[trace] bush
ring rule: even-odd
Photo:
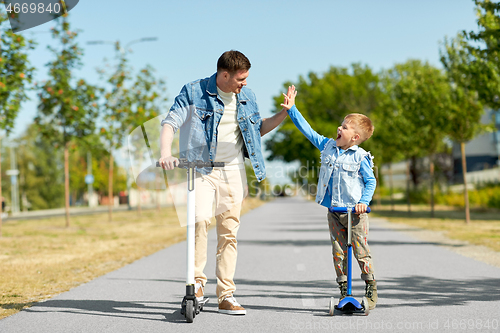
[[[472,207],[483,208],[500,208],[500,185],[495,187],[486,187],[481,189],[470,191],[468,192],[469,196],[469,202]],[[452,206],[461,207],[465,205],[463,192],[457,193],[453,192],[449,192],[445,194],[440,194],[436,196],[436,203]]]
[[[470,207],[481,208],[496,208],[500,209],[500,184],[491,185],[485,186],[479,189],[473,190],[468,190]],[[436,204],[458,207],[464,207],[465,205],[463,192],[442,192],[437,185],[434,192],[434,200]],[[430,204],[430,192],[428,187],[422,187],[418,189],[410,191],[410,199],[412,204]],[[382,197],[389,197],[389,191],[385,188],[382,192]],[[404,199],[406,202],[406,191]]]
[[[490,208],[496,208],[500,209],[500,188],[496,188],[498,189],[489,197],[487,205]]]
[[[420,188],[422,189],[412,190],[409,194],[411,203],[414,204],[426,204],[430,203],[430,191],[426,188]],[[405,199],[406,197],[406,192],[405,194]]]

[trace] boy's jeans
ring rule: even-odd
[[[341,214],[328,212],[328,221],[332,246],[333,261],[338,283],[347,281],[347,237],[348,213]],[[372,259],[367,241],[369,227],[368,214],[364,213],[359,215],[352,213],[352,248],[354,256],[357,260],[361,270],[361,277],[363,281],[374,280],[374,271]]]
[[[217,243],[216,264],[217,288],[216,293],[220,303],[225,297],[233,294],[236,289],[233,279],[235,272],[237,257],[237,234],[240,224],[241,205],[245,195],[246,183],[245,169],[225,170],[214,168],[210,174],[206,175],[197,174],[195,185],[196,193],[196,203],[195,250],[195,279],[201,281],[205,286],[207,278],[203,271],[207,260],[207,235],[211,217],[216,216]],[[215,201],[215,214],[213,210]]]

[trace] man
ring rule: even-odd
[[[283,121],[287,114],[284,109],[272,117],[263,119],[260,117],[254,93],[246,87],[251,65],[247,57],[238,51],[231,50],[222,54],[217,63],[217,72],[210,77],[192,82],[183,87],[166,117],[162,122],[160,166],[169,170],[178,165],[179,160],[171,155],[171,149],[174,133],[180,128],[180,157],[186,158],[190,161],[199,160],[225,163],[224,168],[199,168],[195,182],[196,190],[195,221],[195,292],[198,299],[202,301],[207,278],[203,271],[206,263],[207,241],[207,232],[215,199],[215,213],[218,244],[216,258],[217,294],[219,305],[219,312],[227,314],[243,315],[247,312],[235,299],[233,294],[236,289],[233,279],[235,272],[237,256],[237,243],[236,238],[240,223],[241,204],[244,197],[247,183],[244,164],[244,156],[249,158],[258,181],[262,181],[266,175],[260,137],[274,129]]]

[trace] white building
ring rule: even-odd
[[[500,165],[500,111],[487,110],[482,118],[482,123],[486,124],[494,121],[496,124],[496,132],[482,134],[478,136],[473,140],[469,142],[465,145],[466,163],[467,173],[472,172],[476,173],[484,170],[488,170]],[[456,182],[461,182],[462,176],[462,168],[460,144],[454,144],[453,147],[454,173]],[[490,172],[484,172],[486,173],[494,174]]]

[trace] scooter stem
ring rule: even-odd
[[[194,273],[195,243],[195,186],[194,188],[195,178],[194,176],[195,172],[195,166],[190,166],[187,170],[188,185],[187,202],[187,252],[186,285],[194,285],[195,283]]]
[[[348,230],[347,249],[347,253],[348,257],[347,262],[347,296],[352,296],[352,230],[351,232],[352,224],[352,213],[351,209],[347,208],[348,218]]]

